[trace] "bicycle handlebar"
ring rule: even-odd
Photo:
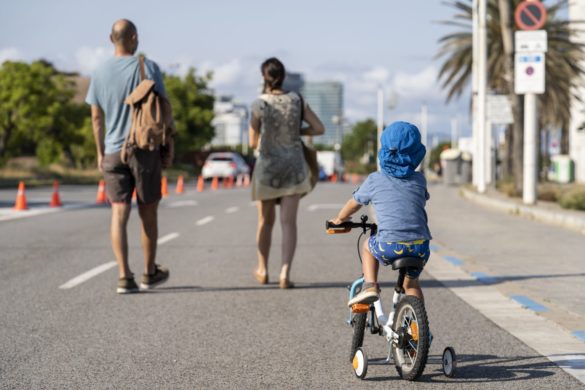
[[[340,224],[334,224],[330,221],[326,221],[326,230],[328,234],[333,234],[346,233],[350,231],[355,228],[360,228],[364,232],[369,229],[375,234],[378,226],[374,223],[367,223],[368,217],[362,214],[360,223],[349,221],[343,222]]]

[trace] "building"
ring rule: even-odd
[[[212,146],[236,146],[242,144],[247,144],[248,116],[248,110],[245,105],[236,103],[231,96],[218,96],[214,104],[214,117],[212,124],[215,130],[215,135],[211,142]]]
[[[571,121],[569,137],[569,142],[570,156],[575,164],[575,178],[577,182],[585,183],[585,129],[581,129],[585,124],[585,104],[573,98],[573,102],[571,106]],[[581,1],[569,2],[569,17],[571,21],[580,21],[585,20],[585,3]],[[585,33],[581,32],[575,34],[575,39],[585,45]],[[577,94],[581,99],[585,99],[585,87],[581,86],[577,89]],[[585,67],[585,63],[580,65]]]
[[[343,94],[343,85],[339,82],[305,82],[301,92],[305,100],[320,119],[324,125],[325,129],[325,134],[317,138],[314,142],[325,145],[332,146],[337,144],[341,144],[344,131]]]
[[[300,73],[295,73],[287,72],[285,79],[283,83],[283,89],[286,91],[292,91],[297,93],[301,93],[305,84],[304,80],[304,76]]]

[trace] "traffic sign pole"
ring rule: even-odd
[[[537,165],[538,161],[537,140],[538,133],[537,120],[537,103],[536,94],[532,93],[526,93],[524,100],[524,161],[523,192],[523,203],[531,205],[536,203],[537,175]]]

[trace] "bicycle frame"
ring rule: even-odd
[[[382,297],[373,303],[375,315],[378,323],[382,330],[382,334],[386,339],[390,343],[398,340],[399,336],[397,333],[392,330],[394,315],[396,307],[398,303],[404,294],[394,291],[392,302],[392,310],[389,316],[386,316],[383,310]],[[350,288],[349,295],[349,299],[352,299],[356,294],[357,289],[362,286],[364,282],[364,278],[362,277],[353,282]],[[347,324],[351,326],[352,315],[353,313],[350,307]],[[374,325],[371,320],[368,326],[371,330]],[[368,314],[372,311],[371,306]]]

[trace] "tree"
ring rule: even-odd
[[[539,121],[542,128],[553,127],[560,128],[567,139],[570,117],[570,108],[573,89],[578,83],[583,70],[580,64],[585,57],[582,44],[572,41],[571,38],[577,31],[568,21],[559,19],[559,12],[568,5],[568,0],[560,0],[547,7],[548,18],[545,28],[548,34],[548,51],[546,57],[546,93],[539,96]],[[514,177],[516,189],[521,191],[522,183],[523,151],[523,108],[522,99],[514,93],[512,36],[514,29],[512,21],[513,11],[522,0],[488,0],[488,16],[486,25],[488,30],[488,86],[492,92],[509,95],[514,116],[512,130],[508,130],[507,139],[509,150],[506,165]],[[462,31],[446,35],[439,40],[441,45],[437,57],[446,57],[438,76],[443,88],[447,90],[447,101],[460,96],[471,81],[472,53],[472,0],[460,0],[445,3],[458,11],[453,21],[445,21],[444,24],[459,27]]]
[[[214,116],[213,110],[214,102],[214,96],[208,85],[212,78],[211,72],[201,77],[196,75],[195,69],[191,68],[183,79],[177,76],[165,75],[165,85],[172,107],[177,129],[177,135],[175,141],[177,159],[185,159],[189,153],[199,149],[211,141],[214,135],[214,129],[211,123]]]
[[[364,171],[361,173],[366,173],[375,170],[377,145],[376,136],[377,138],[377,126],[374,120],[369,119],[358,122],[353,126],[352,133],[344,137],[341,149],[342,155],[345,161],[349,163],[348,167],[355,171]],[[363,164],[363,157],[367,155],[368,159],[367,164]]]
[[[71,165],[75,162],[73,148],[83,140],[82,131],[84,121],[88,113],[87,107],[74,103],[72,99],[75,92],[75,85],[70,78],[59,72],[48,62],[41,60],[30,63],[5,61],[0,68],[0,163],[10,157],[30,153],[35,153],[43,165],[58,161],[65,156]]]

